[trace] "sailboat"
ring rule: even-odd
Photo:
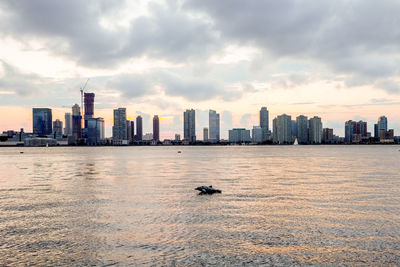
[[[298,145],[298,141],[297,138],[296,138],[293,144],[294,145]]]

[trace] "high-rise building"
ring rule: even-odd
[[[295,120],[292,120],[291,123],[291,132],[293,137],[297,137],[297,124]]]
[[[309,138],[309,142],[312,144],[320,144],[322,141],[322,125],[321,118],[316,116],[315,116],[309,120],[309,131],[310,135]]]
[[[308,143],[308,119],[306,116],[302,115],[301,115],[296,118],[297,135],[297,139],[299,144],[304,144]]]
[[[229,130],[229,142],[232,143],[246,143],[251,141],[250,134],[250,130],[247,130],[243,128],[235,128],[231,130]]]
[[[291,124],[291,116],[289,115],[284,114],[277,116],[273,121],[273,141],[274,143],[283,144],[288,144],[292,143]]]
[[[134,141],[135,135],[135,123],[133,119],[131,122],[130,120],[130,127],[131,133],[130,135],[131,137],[130,141]]]
[[[130,141],[132,140],[132,136],[131,121],[129,120],[126,121],[127,125],[127,140]]]
[[[263,134],[262,140],[264,142],[268,140],[271,134],[270,130],[269,129],[269,112],[266,107],[262,107],[259,114],[260,120],[260,127],[262,128]]]
[[[180,134],[175,134],[175,141],[180,141],[181,139],[181,138]]]
[[[153,120],[153,140],[155,141],[159,141],[160,139],[160,132],[159,123],[159,119],[158,115],[154,115]]]
[[[208,142],[209,140],[209,131],[207,127],[203,128],[203,140],[204,142]]]
[[[333,129],[328,128],[324,128],[323,131],[322,142],[326,144],[329,144],[334,142],[334,140]]]
[[[101,144],[104,139],[105,139],[104,132],[104,119],[102,118],[88,118],[87,123],[87,141],[89,145],[96,145]]]
[[[209,141],[212,142],[216,143],[220,141],[220,114],[216,113],[217,112],[213,110],[209,110]]]
[[[65,122],[64,135],[69,136],[73,135],[72,134],[72,118],[71,113],[67,112],[69,113],[65,113]]]
[[[263,128],[259,126],[253,126],[252,133],[252,142],[255,143],[262,143],[263,141]]]
[[[383,131],[387,131],[388,127],[387,117],[386,116],[382,116],[378,118],[378,131],[385,130]]]
[[[137,116],[136,121],[136,136],[135,140],[138,141],[142,141],[143,137],[143,121],[141,116]]]
[[[62,137],[62,133],[63,125],[62,121],[58,119],[56,119],[53,123],[53,134],[55,138],[60,138]]]
[[[84,93],[84,117],[85,123],[84,127],[87,128],[87,120],[91,118],[93,118],[94,112],[94,102],[95,94],[93,93]]]
[[[41,136],[50,135],[52,134],[52,110],[48,108],[34,108],[32,109],[33,119],[33,134]]]
[[[82,118],[80,108],[78,104],[75,104],[72,108],[72,136],[73,136],[75,140],[77,140],[82,137]]]
[[[350,120],[345,122],[345,143],[357,143],[361,142],[363,138],[367,138],[368,137],[367,126],[367,122],[360,121],[358,122]]]
[[[126,112],[126,108],[117,108],[119,109],[114,109],[114,117],[113,136],[113,140],[114,142],[127,141],[127,127]]]
[[[192,110],[186,110],[184,113],[184,139],[190,143],[195,143],[196,141],[195,121],[195,110],[191,109]]]

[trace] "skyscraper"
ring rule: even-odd
[[[308,118],[306,117],[307,116],[301,115],[296,118],[297,135],[297,139],[299,144],[304,144],[308,143]]]
[[[269,112],[266,107],[262,107],[259,114],[260,120],[260,126],[262,129],[263,134],[262,138],[263,142],[267,141],[269,139],[271,132],[270,134],[269,127]]]
[[[114,109],[114,117],[113,136],[113,141],[115,142],[126,141],[127,139],[127,129],[126,112],[126,108],[117,108],[119,109]]]
[[[363,138],[367,138],[368,137],[367,128],[367,122],[360,121],[358,122],[350,120],[345,122],[345,142],[348,143],[357,143],[361,142]]]
[[[132,140],[132,136],[131,121],[129,120],[126,121],[127,125],[127,140],[131,141]]]
[[[48,108],[34,108],[32,109],[33,115],[33,134],[41,136],[50,135],[52,134],[52,110]]]
[[[101,143],[104,138],[104,119],[102,118],[88,118],[87,121],[87,141],[89,145],[97,145]]]
[[[131,135],[131,140],[129,141],[133,141],[135,137],[135,123],[133,119],[130,123],[131,123],[130,129],[131,131],[130,137]]]
[[[72,108],[72,136],[73,136],[75,140],[77,140],[82,137],[82,118],[80,108],[78,104],[75,104]]]
[[[310,132],[309,140],[311,144],[320,144],[322,141],[322,135],[323,131],[321,119],[320,117],[315,116],[309,120],[309,134]]]
[[[53,134],[55,138],[61,138],[62,136],[63,122],[58,119],[56,119],[53,123]]]
[[[203,128],[203,140],[204,142],[208,142],[209,140],[209,131],[207,127]]]
[[[189,142],[191,143],[195,143],[196,141],[195,122],[195,110],[191,109],[192,110],[186,110],[184,113],[184,139]]]
[[[84,112],[85,128],[87,128],[87,121],[88,119],[93,118],[94,112],[94,102],[95,94],[93,93],[84,93]]]
[[[261,127],[259,126],[253,126],[252,133],[252,142],[255,143],[262,143],[263,141],[263,131]]]
[[[136,121],[136,130],[137,128],[136,135],[136,141],[142,141],[143,137],[143,121],[141,116],[137,116]]]
[[[217,112],[213,110],[209,110],[209,141],[212,142],[216,143],[220,141],[220,114],[216,113]]]
[[[273,121],[273,141],[274,143],[283,144],[288,144],[292,143],[291,124],[291,116],[289,115],[284,114],[276,117]]]
[[[160,139],[160,134],[159,123],[159,119],[158,115],[154,115],[153,120],[153,140],[155,141],[159,141]]]
[[[64,134],[68,136],[72,135],[72,118],[71,113],[65,113],[65,123]]]

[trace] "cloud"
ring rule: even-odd
[[[19,70],[13,66],[5,62],[0,60],[0,69],[3,69],[0,73],[0,90],[8,92],[12,94],[14,93],[21,97],[31,96],[41,91],[41,90],[46,82],[41,78],[37,75],[28,73],[24,73]]]
[[[400,94],[400,87],[399,83],[392,80],[384,80],[376,83],[375,86],[376,88],[381,89],[385,91],[390,94]]]
[[[400,9],[400,2],[393,0],[376,1],[370,0],[346,1],[342,0],[329,2],[316,0],[308,1],[293,1],[289,0],[275,1],[248,1],[244,3],[239,0],[222,0],[218,1],[208,0],[201,1],[187,0],[184,5],[189,11],[207,15],[214,24],[214,28],[226,42],[259,48],[274,61],[284,60],[301,61],[303,65],[309,64],[326,68],[333,72],[347,75],[349,79],[356,76],[366,80],[365,85],[371,79],[393,76],[399,73],[400,50],[398,44],[400,40],[399,15]]]
[[[217,37],[211,29],[211,24],[203,20],[196,19],[183,12],[179,12],[179,7],[171,1],[161,4],[152,3],[147,6],[149,14],[140,16],[130,20],[127,27],[116,27],[112,29],[103,26],[101,22],[106,16],[111,20],[120,20],[119,13],[115,11],[130,8],[127,1],[89,0],[84,2],[77,0],[62,1],[42,0],[33,1],[23,0],[21,1],[5,1],[0,4],[0,8],[9,15],[0,17],[0,28],[4,34],[26,43],[33,40],[38,41],[38,37],[48,50],[58,55],[63,55],[84,65],[105,68],[109,68],[133,58],[148,57],[177,62],[207,57],[208,53],[218,44]]]
[[[156,91],[153,84],[144,75],[126,74],[122,74],[111,78],[107,83],[107,87],[118,90],[122,93],[124,97],[132,98],[136,98],[148,95],[153,95]]]

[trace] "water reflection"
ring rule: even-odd
[[[3,264],[40,265],[103,265],[112,264],[199,265],[212,264],[241,265],[345,264],[356,265],[394,265],[400,263],[400,180],[397,148],[392,146],[338,147],[180,147],[180,155],[174,147],[51,148],[0,149],[2,175],[0,179],[0,258]],[[223,194],[199,196],[193,189],[199,184],[213,185],[223,190]]]

